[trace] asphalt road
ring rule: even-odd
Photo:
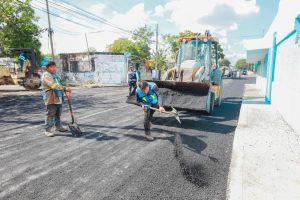
[[[244,83],[253,82],[253,77],[238,80],[224,79],[224,101],[222,106],[215,109],[214,115],[210,116],[195,112],[181,112],[182,125],[179,125],[175,119],[169,115],[156,113],[152,126],[152,133],[157,139],[152,142],[145,141],[143,135],[143,115],[141,109],[135,106],[124,103],[127,95],[127,87],[112,87],[74,90],[74,109],[79,124],[85,135],[80,138],[71,138],[70,133],[60,134],[52,138],[45,137],[43,127],[45,115],[45,109],[39,92],[13,91],[8,92],[0,91],[0,199],[50,199],[102,199],[113,200],[126,199],[130,200],[139,199],[225,199],[228,175],[234,131],[236,127],[242,98]],[[64,105],[63,122],[70,121],[67,111],[67,105]]]

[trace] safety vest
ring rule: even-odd
[[[129,72],[128,75],[128,82],[136,82],[137,80],[136,72]]]
[[[61,82],[60,78],[56,75],[58,74],[52,74],[48,72],[44,72],[44,73],[48,73],[51,74],[54,80],[54,83],[61,86],[63,85]],[[60,90],[54,90],[55,93],[57,97],[62,97],[64,96],[64,92]],[[43,88],[43,87],[42,85],[43,95],[43,97],[44,101],[47,97],[46,96],[46,92],[52,89],[47,90]],[[43,82],[43,80],[40,81]]]
[[[20,54],[18,59],[22,61],[25,61],[26,59],[25,55],[26,54],[22,53]]]
[[[140,99],[141,99],[144,104],[148,106],[156,105],[158,103],[158,99],[157,95],[153,90],[153,88],[156,84],[152,82],[148,82],[149,88],[148,94],[144,94],[140,88],[137,88],[137,94],[139,98]]]
[[[52,74],[52,76],[54,80],[54,82],[58,85],[62,86],[61,80],[60,80],[59,76],[56,75],[58,74]],[[56,96],[59,97],[63,97],[64,96],[64,92],[60,90],[55,90]]]

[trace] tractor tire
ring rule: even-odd
[[[222,80],[221,82],[219,96],[216,101],[215,104],[216,106],[220,107],[222,103],[222,99],[223,87]]]
[[[211,91],[209,91],[206,105],[206,111],[208,115],[211,115],[213,113],[215,101],[215,93]]]
[[[28,79],[24,81],[22,85],[23,85],[23,87],[27,90],[38,90],[40,87],[41,86],[40,75],[36,73],[34,73],[31,78]]]

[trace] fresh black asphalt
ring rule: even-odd
[[[152,133],[156,140],[152,142],[144,141],[143,120],[143,114],[141,108],[125,103],[128,87],[108,87],[88,89],[74,89],[73,100],[75,113],[79,126],[86,134],[80,138],[74,138],[68,133],[59,133],[53,138],[45,138],[43,126],[45,115],[45,109],[39,92],[13,91],[0,91],[0,199],[40,199],[44,200],[61,199],[100,199],[115,200],[124,199],[128,200],[143,199],[176,199],[180,200],[207,199],[225,199],[233,139],[242,100],[244,84],[253,82],[253,78],[224,79],[223,103],[221,107],[216,108],[214,114],[210,116],[197,112],[180,112],[182,126],[170,115],[155,113],[152,125]],[[66,103],[62,119],[66,124],[70,120]]]

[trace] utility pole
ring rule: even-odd
[[[50,40],[51,50],[53,61],[54,59],[54,55],[53,40],[52,36],[53,32],[51,26],[50,18],[49,9],[48,0],[44,0],[46,1],[47,12],[48,20],[48,33]]]
[[[158,24],[156,24],[156,57],[155,61],[156,59],[155,64],[155,70],[157,70],[158,65],[157,67],[158,63]]]
[[[87,54],[88,52],[87,56],[88,54],[88,59],[90,70],[91,68],[90,55],[89,47],[87,37],[87,33],[85,33],[85,36],[87,48]]]

